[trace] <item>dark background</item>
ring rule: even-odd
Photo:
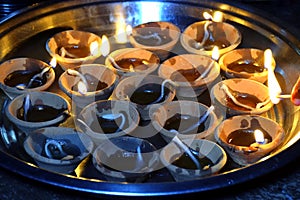
[[[211,192],[189,195],[188,198],[209,199],[275,199],[286,200],[300,199],[300,162],[299,158],[279,169],[249,182],[228,188]],[[27,179],[4,169],[0,169],[0,200],[23,199],[61,199],[70,200],[92,199],[96,197],[87,196],[87,194],[70,191]],[[248,9],[252,9],[257,13],[270,19],[268,20],[275,21],[280,20],[283,24],[284,28],[295,34],[300,33],[300,1],[294,0],[243,0],[237,1],[231,1],[237,3]],[[11,12],[37,2],[43,2],[40,0],[5,0],[0,2],[0,18],[5,16]],[[102,196],[98,195],[97,198],[109,198],[113,199],[112,197]],[[162,199],[170,199],[173,197],[162,197]],[[295,36],[300,38],[300,34]],[[138,198],[129,198],[133,200]],[[156,197],[152,199],[160,199]],[[178,199],[178,196],[173,198]]]

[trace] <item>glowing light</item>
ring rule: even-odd
[[[263,144],[265,143],[264,135],[262,131],[258,129],[257,129],[255,130],[254,131],[254,135],[256,143]]]
[[[214,46],[212,52],[212,59],[213,59],[217,61],[219,59],[220,55],[219,48],[216,46]]]
[[[100,50],[103,56],[106,57],[110,52],[110,44],[108,39],[106,35],[103,35],[102,37],[102,41],[101,45]]]
[[[213,16],[207,12],[203,12],[203,17],[207,20],[211,20],[215,22],[222,22],[223,20],[223,13],[219,11],[217,11],[213,13]]]
[[[213,17],[213,21],[216,22],[222,22],[223,20],[223,13],[219,11],[215,11],[217,12],[214,12]]]
[[[90,52],[91,56],[93,56],[99,54],[99,45],[97,41],[95,41],[91,43],[90,46]]]
[[[116,30],[115,34],[116,42],[119,43],[126,43],[127,41],[127,35],[128,37],[126,30],[126,24],[125,20],[123,16],[119,16],[116,23]]]
[[[282,91],[280,86],[278,82],[273,69],[272,68],[272,61],[273,55],[272,57],[272,52],[270,49],[266,49],[264,53],[264,66],[268,71],[268,85],[270,100],[275,104],[279,103],[280,99],[280,98],[277,97],[280,96],[280,95]]]
[[[53,68],[55,68],[57,64],[57,62],[56,58],[52,58],[50,62],[50,66]]]
[[[203,12],[203,17],[207,20],[212,20],[213,19],[212,15],[207,12]]]

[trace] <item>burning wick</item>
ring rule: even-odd
[[[268,99],[265,101],[257,104],[255,108],[252,107],[244,104],[238,101],[234,96],[231,91],[232,91],[227,85],[223,83],[221,87],[219,88],[222,89],[229,98],[237,105],[241,107],[243,107],[250,110],[259,109],[261,108],[270,102],[270,99]]]
[[[300,76],[299,75],[297,82],[296,80],[296,84],[293,86],[291,94],[277,95],[277,98],[286,99],[290,99],[292,101],[294,105],[299,106],[300,106]]]
[[[191,131],[199,126],[205,121],[206,121],[210,113],[214,111],[213,110],[216,108],[214,106],[210,106],[204,114],[200,117],[199,121],[192,126],[191,126],[187,129],[182,131],[183,134],[187,133]]]
[[[254,135],[256,143],[261,144],[266,144],[268,141],[268,139],[265,139],[264,136],[263,132],[260,130],[256,129],[255,131],[254,129]]]
[[[80,77],[81,81],[79,81],[78,86],[81,86],[78,88],[82,88],[79,91],[79,93],[83,95],[87,93],[88,87],[88,83],[86,79],[82,74],[75,70],[69,69],[67,69],[67,73],[70,75],[76,76]]]
[[[157,103],[161,101],[165,94],[164,88],[165,84],[169,82],[171,84],[175,86],[176,86],[176,83],[175,83],[169,79],[167,79],[163,81],[161,85],[161,94],[156,100],[151,103],[152,104],[153,104]]]
[[[100,48],[101,54],[102,52],[103,57],[107,57],[109,61],[110,61],[114,68],[124,71],[126,69],[124,69],[118,65],[113,57],[109,55],[110,49],[110,44],[108,39],[106,35],[103,35],[102,38],[102,43]],[[134,71],[133,67],[131,67],[130,66],[129,71]]]
[[[204,34],[203,38],[201,42],[197,42],[195,43],[195,47],[196,49],[200,49],[201,50],[205,48],[203,46],[209,37],[209,33],[210,34],[208,30],[208,26],[213,23],[210,21],[206,21],[204,25]]]
[[[64,58],[67,56],[71,58],[81,58],[76,55],[69,52],[64,48],[66,47],[61,47],[59,51],[60,56]],[[98,54],[99,52],[97,51],[98,47],[99,46],[97,41],[95,41],[91,43],[89,49],[90,47],[90,56],[93,56]],[[72,46],[76,49],[77,49],[80,47],[77,45]]]
[[[205,78],[210,72],[212,68],[215,63],[216,62],[213,62],[218,60],[220,55],[219,52],[219,48],[216,46],[215,45],[212,51],[212,59],[215,61],[211,61],[210,64],[202,74],[201,72],[201,75],[194,81],[198,81],[197,80]]]

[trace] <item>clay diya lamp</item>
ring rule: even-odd
[[[105,143],[103,143],[96,148],[93,154],[93,163],[96,169],[103,174],[104,174],[107,179],[111,181],[126,182],[143,182],[144,179],[146,179],[148,174],[156,170],[159,163],[159,155],[155,147],[151,143],[146,140],[139,138],[124,136],[123,137],[113,138],[109,140]]]
[[[285,134],[283,129],[277,122],[265,117],[252,115],[241,115],[239,116],[235,116],[225,120],[221,123],[215,133],[215,137],[217,141],[225,150],[228,154],[233,160],[235,162],[243,166],[255,163],[276,149],[283,141],[285,137]]]
[[[76,118],[75,124],[78,129],[81,130],[90,136],[97,145],[98,145],[112,138],[123,136],[130,133],[135,130],[139,123],[140,118],[138,112],[133,104],[128,101],[101,100],[100,100],[90,104],[84,108]]]
[[[211,90],[211,96],[212,104],[215,105],[217,112],[220,112],[220,115],[226,116],[228,117],[236,115],[245,114],[253,114],[262,115],[273,107],[273,104],[270,99],[269,94],[269,90],[267,86],[257,81],[241,78],[233,78],[231,79],[223,80],[213,86]]]
[[[104,65],[98,64],[84,64],[73,69],[69,69],[64,72],[60,77],[58,83],[59,81],[59,86],[63,92],[67,94],[71,99],[78,111],[79,111],[83,108],[89,104],[99,100],[104,100],[109,98],[113,91],[118,80],[117,75],[110,69]]]
[[[128,39],[133,47],[140,48],[152,51],[160,57],[160,59],[165,59],[177,43],[180,37],[181,33],[180,29],[172,23],[163,21],[159,21],[155,22],[149,22],[142,24],[136,26],[132,28],[132,32]]]
[[[51,92],[40,91],[38,92],[31,92],[27,94],[23,94],[18,96],[11,101],[7,106],[5,110],[5,113],[8,119],[18,128],[25,133],[28,134],[37,129],[46,127],[51,126],[56,126],[65,121],[69,117],[70,113],[71,107],[69,103],[66,99],[59,95]]]
[[[156,109],[151,109],[151,122],[153,126],[162,136],[166,142],[170,142],[177,135],[179,139],[199,139],[208,138],[212,136],[215,129],[218,123],[218,119],[214,112],[214,107],[208,107],[204,104],[192,101],[183,100],[179,100],[166,103],[162,105]],[[178,132],[179,133],[175,133],[174,130]]]
[[[4,91],[6,95],[12,99],[17,96],[28,92],[35,91],[42,91],[47,89],[51,86],[55,79],[55,73],[52,67],[48,64],[40,60],[32,58],[27,58],[16,58],[8,60],[4,62],[0,65],[1,70],[0,79],[0,88]]]
[[[100,45],[101,47],[101,38],[97,35],[89,32],[74,30],[69,30],[57,33],[52,37],[47,40],[46,45],[46,49],[50,56],[55,58],[63,70],[72,69],[82,64],[88,64],[92,63],[101,56]]]
[[[227,159],[227,156],[224,150],[217,144],[211,141],[203,139],[197,139],[193,140],[182,140],[183,143],[188,146],[189,149],[187,150],[178,144],[178,142],[172,142],[167,145],[161,150],[160,155],[160,159],[162,163],[169,171],[176,182],[186,181],[199,179],[208,176],[216,175],[223,167],[226,163]],[[189,155],[187,152],[190,148],[193,154],[194,155]],[[191,160],[191,156],[194,156],[195,161]]]
[[[159,66],[160,60],[158,56],[152,52],[144,49],[134,48],[125,48],[121,49],[118,49],[113,52],[106,58],[105,65],[115,70],[116,70],[117,74],[121,76],[130,76],[140,74],[149,74],[154,72],[157,68]]]
[[[181,54],[183,55],[178,55],[170,58],[164,61],[160,66],[158,70],[158,74],[165,79],[169,79],[176,83],[177,87],[176,88],[176,97],[196,97],[202,94],[214,80],[216,80],[220,73],[220,69],[218,63],[210,57],[201,55],[191,54]]]
[[[76,131],[72,128],[62,127],[49,127],[45,128],[39,129],[33,132],[28,136],[24,142],[24,148],[28,155],[32,157],[36,163],[40,168],[59,173],[68,174],[72,173],[76,168],[86,157],[92,153],[94,145],[92,141],[86,134]]]
[[[208,20],[196,22],[186,27],[182,34],[181,33],[180,42],[184,49],[191,53],[212,56],[212,51],[214,46],[217,46],[221,55],[234,49],[241,43],[241,38],[242,38],[241,34],[237,28],[232,25],[225,22],[216,22]]]
[[[268,70],[264,66],[264,51],[262,50],[251,48],[244,48],[242,49],[236,49],[225,54],[219,59],[219,64],[222,70],[227,78],[245,78],[258,81],[262,83],[266,82],[268,75]],[[274,58],[272,57],[272,68],[274,71],[276,64]]]
[[[120,100],[127,100],[133,103],[136,107],[140,114],[142,120],[150,120],[149,111],[151,107],[161,105],[174,99],[176,93],[173,83],[158,76],[154,75],[137,75],[135,76],[127,77],[121,80],[116,87],[114,92],[113,97]]]

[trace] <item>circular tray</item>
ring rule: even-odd
[[[44,3],[38,6],[29,8],[3,20],[0,24],[0,57],[2,61],[15,57],[25,56],[37,58],[49,62],[50,58],[45,49],[45,41],[56,32],[68,29],[78,29],[112,37],[115,29],[115,24],[120,16],[124,17],[126,23],[134,25],[150,21],[170,21],[179,26],[181,30],[193,22],[201,20],[203,11],[211,11],[218,10],[222,11],[227,22],[233,24],[242,32],[243,40],[239,47],[252,47],[262,49],[271,48],[277,63],[276,74],[285,93],[289,93],[300,73],[294,73],[300,63],[298,46],[300,41],[276,23],[267,20],[254,13],[226,3],[210,2],[198,2],[194,0],[178,1],[129,1],[125,2],[111,1],[84,0],[84,1],[73,1]],[[95,194],[130,196],[155,196],[193,193],[213,190],[238,184],[251,180],[275,170],[285,165],[298,157],[300,130],[298,122],[300,115],[299,107],[294,106],[290,101],[286,100],[276,105],[268,115],[282,125],[284,129],[288,134],[283,145],[271,154],[255,164],[245,167],[230,166],[218,174],[193,181],[175,182],[168,178],[168,174],[165,170],[156,173],[151,181],[140,183],[127,183],[111,182],[83,175],[78,177],[71,175],[60,174],[41,169],[32,164],[28,157],[20,155],[18,150],[10,151],[6,149],[4,145],[0,142],[0,166],[28,178],[63,188]],[[6,98],[3,93],[1,97],[2,101]],[[54,85],[53,90],[57,91]]]

